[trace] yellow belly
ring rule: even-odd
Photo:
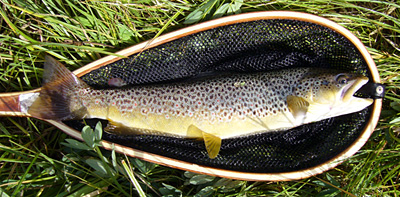
[[[123,132],[128,135],[130,131],[134,130],[139,131],[146,131],[145,134],[156,134],[176,136],[191,138],[202,138],[201,133],[193,133],[188,130],[191,125],[194,125],[203,131],[214,135],[222,139],[248,135],[256,133],[273,131],[291,128],[296,126],[293,116],[290,112],[281,112],[274,115],[268,116],[262,119],[256,117],[246,116],[241,118],[234,116],[230,121],[224,121],[216,120],[212,122],[205,120],[197,119],[187,116],[184,117],[178,116],[169,117],[164,114],[153,114],[144,115],[138,111],[135,111],[122,113],[115,107],[111,107],[106,110],[91,110],[91,117],[96,118],[106,119],[113,122],[128,128],[130,128],[128,132]],[[139,132],[131,132],[133,134]]]

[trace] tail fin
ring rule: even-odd
[[[46,56],[44,66],[43,81],[44,85],[41,89],[39,96],[28,109],[28,113],[34,117],[42,119],[63,120],[82,118],[87,113],[85,108],[80,100],[78,93],[78,90],[84,88],[89,88],[89,86],[75,75],[59,62],[50,56]]]

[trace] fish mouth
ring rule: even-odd
[[[343,88],[341,97],[342,97],[343,102],[347,102],[348,101],[352,98],[353,98],[355,93],[364,85],[369,81],[369,78],[364,76],[360,76],[362,77],[357,77],[357,78],[350,81],[349,81],[347,85]]]

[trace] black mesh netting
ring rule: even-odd
[[[144,51],[93,71],[82,77],[88,84],[98,88],[107,87],[108,80],[112,78],[120,78],[132,85],[170,81],[196,76],[202,73],[230,71],[246,72],[255,71],[263,71],[284,68],[304,66],[311,67],[330,67],[344,69],[369,75],[366,63],[354,45],[341,35],[325,27],[311,23],[293,20],[260,20],[224,26],[193,34]],[[260,134],[244,137],[223,140],[221,150],[217,158],[209,159],[203,141],[162,136],[144,135],[120,136],[104,133],[103,139],[115,143],[179,160],[222,169],[249,172],[283,172],[294,171],[312,167],[323,163],[331,159],[349,147],[358,137],[368,121],[371,107],[360,112],[305,125],[286,131]],[[66,123],[79,130],[83,127],[79,121],[70,121]]]

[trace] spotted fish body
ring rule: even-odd
[[[94,90],[90,88],[80,89],[78,97],[88,111],[87,118],[99,118],[111,120],[115,123],[147,133],[158,132],[187,137],[201,137],[187,132],[190,124],[215,135],[223,139],[268,130],[274,130],[284,127],[292,127],[296,125],[281,119],[290,113],[286,103],[286,97],[294,93],[293,86],[305,73],[309,72],[309,68],[295,69],[296,75],[290,74],[293,70],[288,70],[277,72],[234,75],[206,79],[197,81],[182,83],[136,87],[125,89]],[[271,121],[282,121],[282,125],[276,124],[271,125],[265,124]]]
[[[28,112],[38,118],[64,120],[78,118],[97,118],[110,120],[110,125],[106,128],[110,132],[126,135],[133,134],[151,134],[204,139],[209,156],[214,159],[218,154],[222,139],[248,135],[260,132],[274,131],[291,128],[304,124],[328,118],[361,110],[372,103],[371,99],[355,98],[353,93],[369,80],[365,77],[353,74],[335,73],[330,70],[323,70],[312,68],[298,68],[262,73],[240,74],[228,75],[181,83],[141,86],[126,88],[99,90],[93,89],[72,74],[66,75],[69,71],[52,58],[46,57],[47,62],[45,66],[53,68],[53,74],[61,73],[61,79],[50,82],[43,87],[39,97],[33,104]],[[65,106],[64,112],[54,108],[54,106]],[[57,92],[53,90],[55,86],[62,86]],[[50,105],[45,103],[59,103]]]

